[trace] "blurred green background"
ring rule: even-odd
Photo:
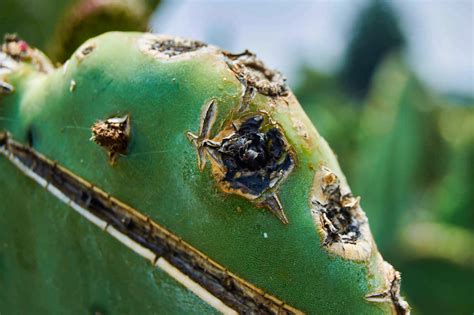
[[[472,314],[474,309],[474,84],[471,78],[463,92],[440,91],[427,86],[412,68],[413,63],[407,62],[406,50],[411,46],[395,5],[381,1],[363,1],[357,8],[357,12],[347,31],[348,39],[336,67],[322,71],[304,57],[296,61],[295,82],[290,84],[304,108],[320,132],[328,141],[336,153],[355,194],[362,196],[362,206],[368,215],[373,233],[382,255],[403,274],[402,290],[413,308],[413,314]],[[50,53],[55,61],[61,62],[86,38],[108,30],[162,30],[161,25],[168,24],[164,29],[173,31],[170,8],[184,4],[167,0],[153,11],[159,1],[135,0],[56,0],[44,1],[22,0],[0,0],[0,34],[16,32],[30,43]],[[206,17],[211,29],[203,39],[222,46],[233,48],[233,28],[220,28],[227,17],[211,12],[198,12],[196,20]],[[261,17],[271,3],[263,1],[253,8],[248,19],[257,25],[267,25],[276,21]],[[472,5],[466,40],[472,48],[463,53],[471,55],[465,69],[472,72],[474,60],[472,45],[474,34],[473,12]],[[281,26],[278,33],[288,31],[289,38],[302,29],[292,27],[290,21],[277,21]],[[253,5],[245,0],[242,4],[224,1],[222,13]],[[246,36],[260,36],[267,46],[279,46],[257,32]],[[216,6],[215,2],[193,2],[194,7]],[[279,6],[293,8],[293,2],[279,2]],[[305,30],[305,41],[311,42],[311,31]],[[327,3],[312,2],[312,6],[325,8]],[[192,29],[188,20],[177,25]],[[264,34],[268,35],[277,30],[268,28]],[[83,18],[96,14],[95,18]],[[105,3],[103,9],[96,9]]]

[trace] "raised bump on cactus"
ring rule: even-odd
[[[352,195],[334,154],[309,120],[279,73],[268,69],[252,53],[233,54],[199,42],[169,36],[135,33],[108,33],[85,42],[62,68],[45,73],[29,61],[16,60],[6,52],[0,62],[0,80],[14,87],[14,92],[0,98],[0,148],[6,159],[0,159],[0,170],[9,176],[8,182],[2,183],[0,214],[8,224],[0,230],[0,238],[19,251],[43,253],[34,260],[41,266],[61,261],[60,268],[43,273],[39,283],[35,271],[20,268],[19,256],[6,250],[9,272],[37,284],[27,292],[18,287],[20,294],[66,290],[69,284],[81,281],[70,269],[95,274],[76,291],[76,299],[92,304],[97,303],[90,291],[100,282],[118,294],[128,313],[160,309],[172,313],[190,313],[197,307],[203,312],[211,312],[207,305],[221,311],[284,313],[408,313],[410,308],[399,295],[399,275],[379,254],[358,199]],[[168,286],[160,286],[150,274],[156,267],[136,262],[134,256],[164,258],[178,273]],[[50,227],[47,234],[35,225],[27,229],[31,238],[41,240],[42,248],[16,247],[14,231],[25,230],[25,223],[42,222]],[[137,253],[128,252],[126,248],[108,244],[99,250],[96,245],[107,240],[107,236],[71,211],[70,206],[90,221],[104,225],[104,229]],[[110,313],[124,311],[103,294],[99,303]],[[125,153],[113,168],[104,157],[104,147],[110,154]],[[124,121],[125,114],[133,120],[133,131],[116,133]],[[74,300],[65,298],[61,303],[80,313],[87,311]],[[132,283],[134,295],[144,297],[147,309],[129,294]],[[28,147],[29,131],[34,124],[34,147]],[[19,302],[11,298],[5,306],[16,310]],[[24,174],[42,185],[24,184]],[[34,198],[35,202],[26,199],[20,185]],[[127,145],[109,146],[112,138]],[[73,257],[64,264],[63,250]],[[69,89],[72,80],[78,85],[72,94]],[[90,140],[91,125],[98,145]],[[17,285],[13,278],[5,283],[11,288]],[[55,238],[61,238],[63,246],[59,251]],[[43,302],[32,298],[31,307]],[[182,290],[183,283],[196,291]],[[10,199],[15,202],[14,213],[9,205]],[[80,259],[73,255],[82,248]],[[281,224],[270,211],[286,224]]]
[[[126,154],[130,138],[130,132],[131,128],[130,123],[130,117],[126,115],[122,117],[115,117],[109,118],[104,121],[100,120],[94,123],[91,129],[92,133],[91,140],[101,146],[107,151],[110,163],[114,164],[120,154]]]

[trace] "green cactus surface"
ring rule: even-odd
[[[400,276],[380,255],[372,238],[366,217],[359,205],[359,199],[353,196],[333,152],[309,120],[279,73],[268,69],[252,53],[233,54],[199,42],[160,35],[114,32],[88,40],[60,68],[53,68],[41,53],[15,38],[3,46],[0,62],[0,146],[3,154],[0,159],[0,282],[9,292],[0,296],[0,313],[102,313],[173,314],[225,312],[254,313],[364,314],[409,313],[408,305],[399,294]],[[114,223],[113,216],[102,231],[72,209],[70,201],[65,204],[51,191],[58,179],[45,178],[46,189],[26,176],[30,169],[41,177],[39,164],[19,166],[32,156],[51,161],[53,174],[63,169],[76,176],[78,185],[94,198],[95,187],[101,191],[97,196],[113,197],[129,208],[168,231],[187,246],[175,245],[185,252],[192,247],[205,258],[190,261],[192,271],[178,264],[173,266],[224,304],[219,308],[155,265],[160,256],[157,252],[152,264],[110,236],[109,225],[129,236],[135,224]],[[238,305],[231,301],[238,290],[226,281],[229,277],[249,288],[242,296],[255,296],[252,303]],[[224,275],[217,280],[227,293],[222,293],[210,285],[206,273],[213,263],[222,266]],[[86,212],[92,208],[90,200],[83,207]],[[173,264],[173,257],[165,256]]]

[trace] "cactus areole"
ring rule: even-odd
[[[232,313],[277,314],[409,313],[409,306],[400,295],[400,274],[379,255],[358,197],[353,196],[334,154],[304,113],[279,72],[270,70],[250,52],[233,54],[201,42],[167,36],[136,33],[108,33],[88,41],[62,66],[55,68],[43,54],[14,36],[7,36],[0,53],[0,178],[0,237],[5,245],[0,253],[0,280],[18,296],[0,297],[0,312],[68,309],[73,312],[138,313]],[[73,285],[75,298],[56,299]],[[28,306],[22,304],[24,294],[33,295]],[[117,240],[111,243],[108,233]]]

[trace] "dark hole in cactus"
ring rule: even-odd
[[[76,56],[78,59],[80,61],[89,55],[95,50],[96,46],[96,44],[94,43],[89,43],[84,47],[80,48],[80,49],[76,54]]]
[[[202,116],[200,132],[196,135],[190,132],[187,133],[188,139],[197,147],[199,168],[203,171],[205,164],[204,149],[209,154],[216,179],[224,192],[238,194],[256,203],[258,207],[267,208],[280,219],[281,223],[288,224],[288,220],[285,214],[277,192],[278,185],[292,170],[295,164],[294,154],[287,144],[278,126],[262,113],[234,121],[213,139],[209,139],[211,129],[216,112],[215,103],[211,101]]]
[[[285,143],[282,134],[277,128],[273,127],[266,131],[262,131],[261,127],[264,120],[262,116],[258,115],[247,119],[243,122],[235,133],[223,140],[218,150],[221,155],[222,161],[226,171],[224,180],[230,183],[232,189],[239,189],[247,193],[258,196],[271,187],[282,177],[282,175],[290,170],[294,163],[292,156],[287,152]]]
[[[94,46],[88,46],[84,48],[81,52],[84,56],[86,56],[93,52],[94,48]]]
[[[7,141],[7,133],[5,132],[0,132],[0,147],[5,146]]]
[[[33,126],[29,126],[29,127],[26,134],[26,140],[29,147],[33,147],[34,146],[35,138],[33,130]]]
[[[163,40],[157,40],[151,45],[151,49],[172,57],[185,53],[194,51],[207,46],[206,44],[199,41],[190,40],[184,39],[167,39]]]

